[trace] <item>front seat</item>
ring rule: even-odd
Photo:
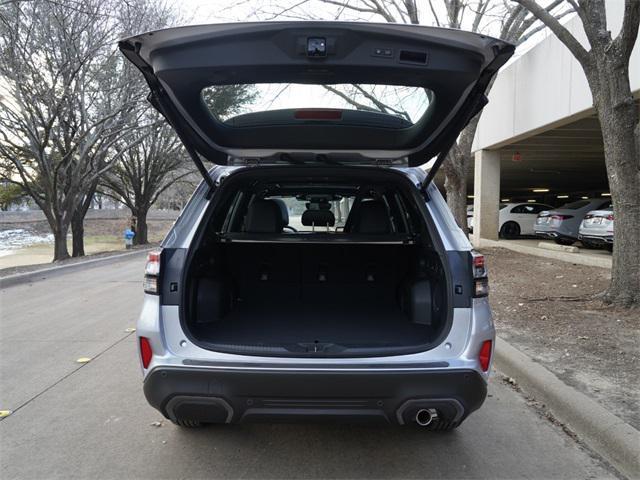
[[[274,199],[260,199],[254,201],[249,205],[245,219],[245,226],[244,231],[248,233],[282,233],[284,227],[288,222],[288,214],[285,222],[283,210],[281,205]]]
[[[365,200],[361,202],[357,214],[349,233],[372,234],[387,234],[392,232],[391,223],[389,213],[385,204],[382,200]]]

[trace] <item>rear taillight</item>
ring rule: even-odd
[[[472,256],[473,274],[474,278],[478,278],[485,277],[487,273],[485,265],[485,256],[476,252],[472,252]]]
[[[478,357],[480,365],[483,371],[486,372],[489,370],[491,358],[492,346],[492,340],[485,340],[482,345]]]
[[[152,350],[150,342],[148,338],[144,337],[139,337],[140,349],[140,354],[143,367],[147,369],[151,361],[152,355]]]
[[[555,215],[551,215],[551,220],[561,221],[572,218],[574,217],[570,215],[563,215],[553,214]]]
[[[485,256],[473,251],[471,252],[472,258],[472,268],[474,287],[473,296],[477,298],[487,296],[489,292],[489,287],[485,262]]]
[[[153,251],[148,253],[146,266],[145,266],[144,289],[145,293],[154,294],[159,294],[160,259],[161,255],[161,251]]]
[[[590,219],[594,217],[594,215],[588,214],[586,215],[585,215],[584,219]]]
[[[613,221],[614,219],[614,215],[612,214],[608,214],[610,215],[607,215],[606,219],[610,221]]]
[[[489,287],[488,278],[484,277],[485,278],[474,279],[474,294],[473,296],[477,298],[484,297],[488,296],[489,292]]]

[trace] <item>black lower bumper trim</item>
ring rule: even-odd
[[[189,420],[210,423],[236,423],[248,421],[296,421],[331,420],[396,424],[412,423],[418,409],[436,409],[441,421],[456,425],[481,406],[486,396],[486,381],[475,370],[417,371],[289,371],[229,370],[175,367],[154,369],[145,380],[144,393],[150,404],[171,420]]]

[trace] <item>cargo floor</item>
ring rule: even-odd
[[[431,327],[410,322],[400,308],[395,306],[374,304],[345,306],[325,305],[311,305],[302,302],[284,305],[239,305],[220,321],[216,323],[193,325],[190,332],[200,341],[217,344],[252,345],[282,345],[304,343],[328,343],[353,347],[371,347],[408,346],[428,343],[431,338]]]

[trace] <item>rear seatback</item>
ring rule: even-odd
[[[237,286],[238,296],[247,299],[271,299],[275,296],[285,298],[327,302],[340,301],[350,297],[369,298],[373,301],[388,301],[395,297],[398,285],[408,274],[412,246],[398,245],[351,245],[291,244],[275,243],[233,243],[221,246],[224,250],[222,257],[226,259],[226,268]]]

